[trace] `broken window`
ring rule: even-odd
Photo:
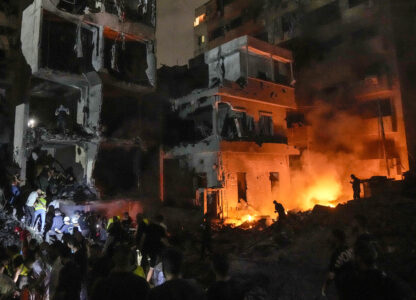
[[[297,112],[288,112],[286,118],[287,124],[287,128],[297,128],[306,125],[305,115],[303,113]]]
[[[143,43],[131,40],[125,40],[120,34],[114,38],[105,38],[104,55],[104,65],[111,75],[120,80],[132,83],[149,86],[150,84],[146,71],[148,67],[147,62],[147,47],[145,43]]]
[[[219,130],[223,138],[229,140],[242,139],[246,140],[251,139],[255,136],[255,129],[254,118],[242,110],[233,110],[228,104],[224,103],[220,103],[219,107],[218,120]]]
[[[271,189],[273,193],[279,186],[279,172],[271,172],[269,173],[269,177],[271,184]]]
[[[238,201],[239,203],[244,201],[247,202],[247,188],[246,173],[242,172],[238,172],[237,174],[237,178],[238,196]]]
[[[42,26],[43,30],[41,42],[41,67],[67,72],[80,74],[81,73],[86,73],[93,70],[93,61],[94,51],[98,51],[99,39],[98,34],[94,34],[93,29],[89,30],[88,25],[75,24],[64,20],[55,15],[45,12]]]
[[[126,0],[128,1],[120,0],[103,0],[106,12],[119,16],[119,18],[126,18],[133,21],[139,21],[149,26],[155,27],[156,17],[156,0]]]
[[[271,62],[270,57],[267,57],[250,53],[249,52],[248,59],[248,77],[255,78],[257,78],[263,80],[271,81],[272,78],[271,73]],[[246,64],[247,55],[245,51],[241,52],[242,64]]]
[[[212,106],[207,106],[205,107],[199,108],[192,113],[187,116],[187,120],[192,120],[194,124],[194,130],[195,138],[198,142],[199,141],[208,137],[212,135],[213,124],[212,123],[213,114],[213,110]]]
[[[273,136],[273,120],[271,115],[267,114],[261,114],[259,120],[258,127],[259,125],[259,132],[260,136]]]
[[[274,70],[275,82],[280,84],[289,85],[291,80],[291,75],[290,64],[274,60],[273,62]]]

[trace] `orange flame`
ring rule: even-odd
[[[332,177],[324,177],[319,179],[313,184],[305,189],[305,190],[302,194],[303,199],[300,205],[300,209],[305,210],[311,209],[317,204],[331,207],[335,207],[334,202],[341,196],[342,192],[342,187],[340,183],[336,179]]]

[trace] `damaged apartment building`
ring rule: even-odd
[[[38,176],[43,164],[52,163],[59,171],[70,170],[78,181],[96,187],[102,195],[113,195],[119,192],[137,191],[140,184],[140,162],[142,155],[153,142],[152,137],[144,138],[140,119],[143,97],[155,90],[156,80],[156,61],[154,51],[156,7],[156,0],[133,0],[129,1],[107,0],[88,1],[74,0],[35,0],[23,11],[21,36],[22,52],[32,71],[30,92],[23,104],[16,107],[14,146],[14,158],[21,168],[21,177],[30,183]]]
[[[296,108],[294,87],[290,84],[294,81],[292,69],[293,59],[290,51],[269,44],[249,36],[242,36],[209,50],[203,55],[191,61],[191,70],[198,70],[198,75],[207,78],[206,85],[172,101],[173,106],[185,123],[182,132],[183,142],[165,153],[164,160],[165,199],[178,201],[180,196],[195,199],[197,205],[204,205],[204,212],[214,218],[227,219],[240,219],[248,214],[264,216],[273,214],[273,200],[280,200],[279,186],[288,186],[290,182],[289,156],[299,154],[298,150],[288,144],[286,121],[287,112]]]
[[[326,149],[316,133],[325,129],[308,122],[308,116],[316,103],[323,103],[335,111],[345,112],[358,119],[362,128],[355,133],[361,147],[343,143],[344,150],[353,153],[360,162],[360,167],[353,171],[364,178],[376,175],[399,179],[409,168],[414,170],[416,153],[415,142],[412,138],[416,127],[414,122],[416,109],[413,99],[416,94],[414,86],[416,46],[414,40],[407,37],[416,31],[414,20],[416,9],[414,1],[390,0],[278,0],[210,0],[195,11],[194,40],[195,55],[203,53],[237,37],[248,34],[275,45],[291,50],[295,58],[296,90],[296,100],[299,106],[305,108],[292,112],[289,117],[290,142],[299,148],[321,151],[336,151],[340,149]],[[344,132],[339,132],[337,136],[342,136]]]

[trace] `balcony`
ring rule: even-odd
[[[362,99],[388,95],[392,92],[392,88],[389,82],[387,75],[383,75],[379,76],[375,75],[373,76],[367,76],[365,79],[358,82],[352,87],[353,92],[357,98]]]
[[[278,106],[296,108],[295,97],[295,92],[294,88],[288,86],[254,78],[249,78],[246,86],[243,88],[234,82],[225,82],[223,87],[219,88],[218,95],[231,97],[235,98],[246,99],[253,102],[257,102],[273,104]]]

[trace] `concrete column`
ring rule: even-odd
[[[29,104],[22,103],[16,107],[15,115],[14,138],[14,144],[13,153],[14,161],[18,164],[21,169],[20,173],[20,177],[23,181],[26,180],[26,164],[27,160],[26,155],[26,135],[28,126],[29,112]]]
[[[160,198],[161,202],[164,202],[164,155],[163,146],[160,146],[159,153],[159,169],[160,183],[159,181],[160,187]]]
[[[87,184],[92,185],[93,181],[92,176],[96,158],[98,151],[98,145],[94,143],[87,143],[86,148],[86,162],[85,164],[86,168],[84,171],[85,176],[86,174],[86,178]]]
[[[213,130],[212,135],[216,136],[219,135],[218,130],[218,101],[217,96],[214,96],[213,110],[212,114]]]

